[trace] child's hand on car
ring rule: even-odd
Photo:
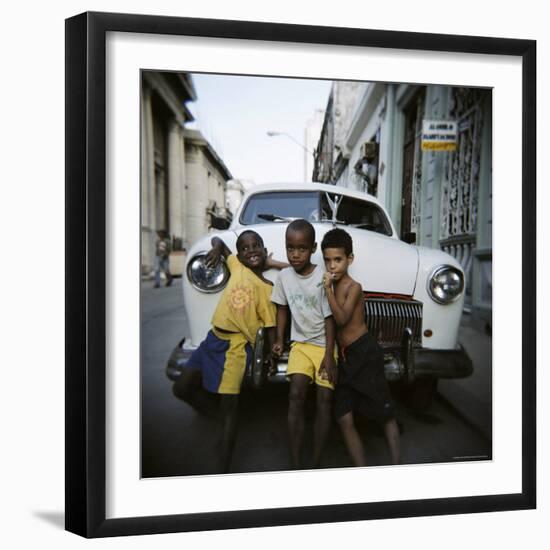
[[[277,341],[273,344],[272,349],[272,354],[274,358],[279,358],[282,354],[283,350],[283,346],[282,342]]]
[[[205,260],[205,264],[208,268],[212,268],[218,265],[219,262],[222,255],[222,251],[221,247],[215,246],[207,253]]]

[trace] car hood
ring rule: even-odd
[[[353,243],[355,259],[350,268],[350,275],[362,285],[364,291],[413,295],[418,268],[418,249],[399,240],[366,230],[343,226],[353,239]],[[286,254],[284,237],[287,223],[267,223],[259,225],[242,227],[234,230],[235,236],[245,229],[255,230],[260,234],[269,253],[273,253],[273,258],[282,261],[286,261]],[[314,223],[318,247],[311,261],[316,264],[323,264],[322,254],[320,244],[325,233],[334,227],[328,223]],[[265,275],[273,281],[277,272],[272,270]]]

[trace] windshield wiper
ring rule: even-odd
[[[268,221],[293,221],[294,218],[288,218],[272,214],[261,213],[256,215],[259,218]]]
[[[334,225],[338,224],[341,225],[352,225],[347,222],[342,220],[332,219],[325,217],[323,218],[322,218],[321,222],[328,223],[330,223]]]

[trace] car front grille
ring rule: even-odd
[[[382,347],[395,347],[401,345],[404,330],[407,328],[411,329],[414,345],[421,345],[422,331],[422,303],[411,299],[379,296],[365,293],[365,310],[367,327],[376,338]]]

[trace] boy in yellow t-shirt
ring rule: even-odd
[[[271,300],[272,283],[263,277],[263,271],[272,268],[281,268],[287,265],[271,259],[268,255],[261,237],[253,231],[245,230],[237,239],[237,256],[235,257],[221,239],[213,237],[211,251],[207,254],[206,261],[207,266],[215,266],[223,255],[231,275],[228,283],[222,294],[212,319],[212,327],[207,336],[190,358],[173,388],[174,394],[204,413],[214,393],[220,395],[220,411],[223,425],[222,434],[222,472],[228,472],[236,435],[238,399],[243,378],[247,367],[250,363],[257,330],[261,327],[267,328],[269,350],[274,340],[274,328],[276,324],[276,309]]]

